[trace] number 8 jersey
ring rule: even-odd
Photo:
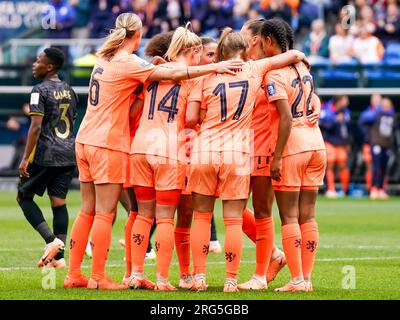
[[[280,100],[287,100],[291,110],[293,122],[291,132],[283,154],[283,156],[291,155],[307,151],[318,150],[324,150],[325,146],[320,129],[318,125],[311,125],[305,117],[312,112],[314,93],[314,88],[313,81],[308,69],[302,62],[294,66],[290,66],[276,70],[271,71],[264,77],[266,95],[269,102]],[[271,150],[275,150],[277,140],[279,123],[279,115],[277,110],[270,105],[269,108],[271,115]]]

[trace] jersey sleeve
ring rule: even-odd
[[[188,100],[188,102],[200,102],[204,99],[202,99],[203,83],[203,77],[202,77],[194,79],[191,83],[188,84],[191,86],[189,95]]]
[[[154,71],[156,67],[152,64],[140,58],[136,57],[137,58],[133,60],[133,59],[129,61],[127,67],[127,71],[126,71],[129,78],[132,78],[137,80],[143,83],[145,83],[149,77]]]
[[[264,77],[266,95],[267,97],[269,102],[275,101],[278,100],[289,100],[286,88],[289,84],[285,82],[285,78],[282,74],[282,71],[276,70],[270,72]]]
[[[32,116],[44,116],[45,112],[45,101],[46,99],[45,94],[41,88],[39,87],[34,87],[31,92],[30,102],[30,106],[29,115]]]

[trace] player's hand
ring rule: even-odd
[[[270,170],[272,180],[280,181],[281,180],[281,176],[282,158],[280,157],[273,157]]]
[[[232,60],[230,61],[222,61],[218,63],[215,64],[216,68],[215,72],[221,74],[226,73],[234,75],[237,73],[235,72],[241,71],[244,64],[244,62],[240,60]]]
[[[314,110],[311,114],[307,116],[307,121],[312,125],[317,125],[319,121],[320,117],[320,110]]]
[[[23,158],[19,166],[19,172],[22,177],[30,178],[28,177],[30,176],[29,173],[27,172],[28,164],[29,166],[29,161],[24,159]]]

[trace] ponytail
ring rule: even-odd
[[[233,32],[233,29],[227,26],[223,31],[220,38],[217,49],[217,57],[218,61],[228,60],[235,56],[235,55],[240,54],[244,57],[245,54],[248,47],[247,42],[241,34],[237,32]]]
[[[169,61],[175,60],[177,56],[183,52],[189,51],[195,47],[201,47],[202,45],[201,39],[193,32],[188,28],[191,28],[191,23],[189,22],[183,27],[178,27],[174,33],[172,37],[171,43],[164,57]]]
[[[287,39],[287,34],[285,26],[282,24],[282,20],[277,18],[273,18],[265,21],[261,30],[261,36],[265,38],[269,37],[273,37],[274,38],[281,49],[282,53],[287,51],[287,50],[289,46]]]
[[[130,13],[123,13],[118,16],[115,23],[115,28],[111,30],[104,43],[97,53],[97,56],[102,58],[107,57],[113,54],[117,49],[123,43],[126,38],[132,38],[136,33],[140,31],[142,27],[142,23],[140,19],[136,14]]]

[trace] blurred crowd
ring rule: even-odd
[[[384,48],[389,41],[400,41],[399,0],[355,0],[351,1],[339,0],[50,0],[56,11],[57,28],[49,31],[49,38],[103,38],[113,26],[116,16],[123,12],[132,11],[139,15],[144,23],[143,36],[148,38],[162,32],[173,30],[186,21],[192,21],[194,31],[214,37],[218,36],[223,27],[228,26],[239,29],[247,19],[280,17],[290,23],[298,36],[297,48],[303,50],[314,60],[327,59],[334,63],[341,63],[356,59],[362,63],[377,63],[384,58]]]

